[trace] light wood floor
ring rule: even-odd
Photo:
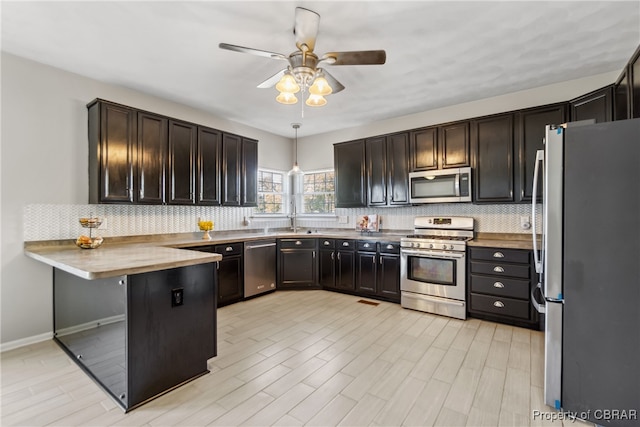
[[[552,424],[547,420],[533,417],[534,411],[551,412],[543,403],[543,333],[474,319],[463,321],[403,309],[398,305],[383,302],[376,306],[358,303],[361,298],[324,291],[280,291],[251,300],[218,309],[218,356],[208,361],[211,373],[126,414],[51,341],[2,353],[1,426],[81,425],[102,426],[190,426],[213,425],[351,426],[370,425],[528,426]],[[581,425],[565,420],[564,425]]]

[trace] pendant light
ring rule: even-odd
[[[288,176],[300,176],[304,174],[304,173],[300,168],[298,164],[297,158],[298,138],[298,129],[302,126],[298,123],[293,123],[292,126],[295,131],[294,160],[294,164],[292,169],[288,172]]]

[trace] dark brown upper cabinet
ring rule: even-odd
[[[610,85],[594,91],[569,101],[570,113],[570,121],[577,121],[593,119],[598,123],[612,121],[613,115],[614,85]]]
[[[257,176],[258,166],[258,141],[246,138],[242,138],[242,159],[241,182],[241,192],[242,206],[249,207],[256,207],[258,200]]]
[[[113,203],[197,205],[257,206],[258,141],[222,132],[214,129],[121,105],[100,99],[88,103],[89,175],[89,203]]]
[[[224,133],[222,140],[222,205],[227,206],[240,206],[241,184],[240,176],[241,172],[242,140],[240,136]]]
[[[439,146],[441,154],[440,163],[440,169],[457,167],[470,166],[470,125],[469,121],[462,121],[444,125],[439,128]]]
[[[509,113],[473,120],[471,124],[472,152],[474,178],[475,202],[513,202],[514,196],[514,115]]]
[[[410,132],[410,172],[418,171],[438,169],[438,127],[430,127],[428,128],[420,129]]]
[[[200,205],[219,205],[221,200],[220,193],[220,166],[222,138],[222,134],[219,130],[198,126],[197,163],[197,203]]]
[[[545,127],[549,124],[561,124],[566,122],[567,114],[567,103],[558,103],[519,111],[516,116],[518,125],[517,150],[517,166],[515,186],[516,202],[530,202],[531,200],[533,185],[533,176],[536,152],[544,148]],[[539,174],[538,188],[542,189],[542,174]]]
[[[168,142],[168,118],[151,113],[138,111],[138,118],[137,174],[138,190],[137,202],[143,204],[163,204],[165,200],[165,179],[166,157]]]
[[[409,147],[408,132],[371,138],[365,140],[365,149],[367,182],[367,206],[386,206],[405,205],[409,203],[408,179],[409,167],[408,163],[409,157]]]
[[[356,140],[342,143],[334,144],[334,157],[336,208],[366,207],[365,181],[365,140]]]
[[[192,124],[173,120],[169,120],[168,170],[167,189],[167,204],[192,205],[196,204],[196,190],[195,185],[197,138],[197,126]]]
[[[137,111],[131,108],[103,101],[97,100],[88,105],[89,173],[89,203],[132,203],[134,199],[134,176],[136,152],[137,124]]]

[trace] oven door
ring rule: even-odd
[[[407,249],[401,249],[401,290],[421,294],[465,301],[466,265],[465,252],[450,252]]]

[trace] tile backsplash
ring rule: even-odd
[[[94,234],[106,237],[154,234],[184,233],[198,231],[197,224],[198,218],[215,221],[215,230],[223,231],[234,230],[247,231],[290,227],[290,221],[285,217],[253,217],[253,208],[197,206],[159,206],[129,205],[78,205],[32,204],[24,207],[23,224],[24,241],[71,239],[88,232],[80,226],[78,219],[92,215],[105,218],[105,224]],[[336,217],[298,217],[298,227],[312,229],[334,228],[355,229],[356,216],[375,213],[381,217],[381,231],[390,230],[413,230],[413,217],[418,216],[469,216],[475,218],[476,232],[516,233],[529,233],[520,228],[520,216],[530,216],[531,205],[513,204],[477,205],[466,203],[452,204],[437,204],[392,208],[374,208],[336,209]],[[245,218],[250,222],[245,226]],[[341,217],[346,223],[340,222]]]

